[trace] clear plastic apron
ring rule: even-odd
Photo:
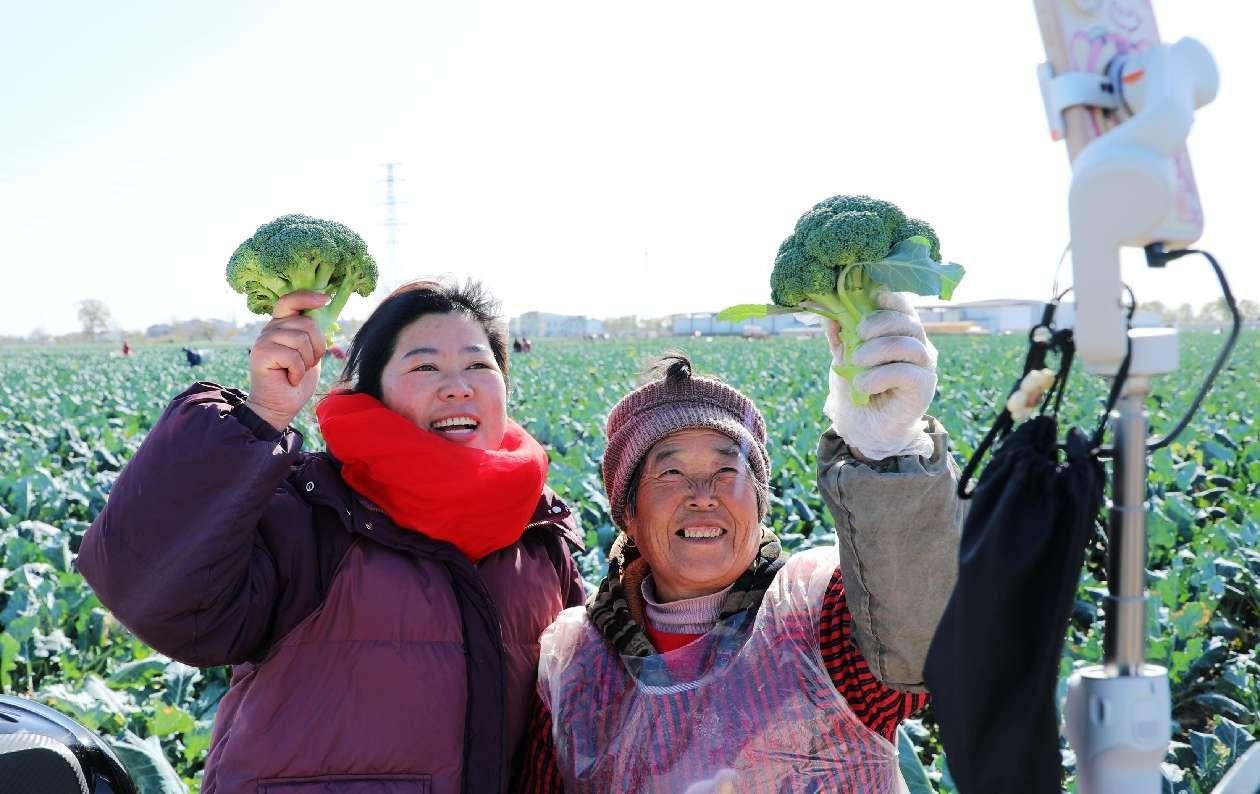
[[[838,561],[835,548],[819,548],[793,555],[778,573],[755,616],[738,615],[684,648],[650,657],[621,657],[611,651],[579,607],[564,611],[542,637],[539,691],[551,714],[558,762],[569,792],[681,792],[726,770],[734,770],[734,792],[905,792],[894,746],[862,724],[830,681],[818,646],[821,603]]]

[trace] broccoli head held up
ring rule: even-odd
[[[820,202],[799,218],[791,235],[780,245],[770,277],[772,305],[746,304],[730,307],[717,314],[720,321],[739,322],[781,313],[811,313],[839,322],[846,360],[835,365],[836,372],[850,382],[862,370],[851,362],[860,340],[856,329],[864,317],[878,309],[875,294],[882,289],[948,299],[965,272],[959,264],[941,262],[939,237],[927,222],[907,217],[895,204],[863,195],[839,195]],[[865,404],[870,396],[856,388],[850,391],[854,404]]]
[[[376,287],[378,276],[377,266],[359,235],[343,224],[299,214],[288,214],[264,224],[235,250],[227,266],[227,280],[232,289],[246,295],[248,310],[260,314],[272,314],[277,300],[283,295],[300,290],[320,291],[331,298],[325,307],[308,311],[328,338],[337,330],[336,320],[351,294],[369,296]]]

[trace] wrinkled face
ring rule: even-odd
[[[646,455],[637,492],[632,496],[634,507],[626,516],[626,529],[651,568],[658,598],[669,601],[714,593],[733,583],[750,566],[759,548],[760,532],[756,490],[746,459],[733,439],[717,431],[699,429],[678,431],[657,442]]]
[[[436,433],[451,442],[481,449],[496,449],[501,445],[506,427],[506,385],[484,330],[475,320],[461,313],[425,315],[402,329],[397,338],[394,351],[382,374],[381,383],[384,404],[425,430]]]

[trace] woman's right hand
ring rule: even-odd
[[[277,301],[272,320],[264,327],[250,352],[250,390],[245,406],[278,430],[286,428],[312,396],[320,378],[320,363],[325,351],[325,339],[314,320],[301,312],[325,306],[330,298],[321,292],[301,291],[284,295]]]

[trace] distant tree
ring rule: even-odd
[[[87,299],[78,303],[78,318],[85,335],[94,340],[101,334],[110,329],[111,317],[109,310],[102,301],[95,299]]]
[[[199,318],[195,318],[182,324],[180,329],[189,340],[200,339],[204,339],[208,341],[213,341],[213,327],[211,323]]]
[[[1204,305],[1201,310],[1198,318],[1201,322],[1222,324],[1230,322],[1232,318],[1226,301],[1223,297],[1215,300]]]
[[[1195,313],[1192,306],[1187,302],[1180,305],[1176,311],[1175,319],[1178,324],[1187,324],[1195,321]]]
[[[1166,323],[1172,322],[1175,318],[1175,313],[1160,301],[1150,301],[1139,303],[1136,309],[1137,313],[1149,313],[1159,317],[1161,322]]]
[[[603,327],[605,332],[615,336],[626,336],[633,335],[639,328],[637,316],[632,315],[610,318],[603,320]]]
[[[168,336],[172,334],[174,330],[174,324],[155,324],[148,327],[144,333],[147,338],[158,338]]]
[[[47,344],[51,339],[50,335],[43,327],[38,327],[29,334],[28,339],[31,343],[41,345]]]
[[[1260,302],[1245,299],[1238,301],[1238,307],[1245,321],[1252,322],[1260,321]]]

